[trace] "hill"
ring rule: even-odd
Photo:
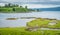
[[[52,8],[34,8],[31,10],[35,10],[44,11],[60,11],[60,7],[54,7]]]

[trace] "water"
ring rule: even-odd
[[[55,18],[59,20],[60,20],[60,11],[41,11],[43,12],[38,12],[26,13],[0,13],[0,27],[19,27],[26,26],[26,23],[35,19],[24,19],[12,20],[6,20],[6,18],[14,18],[27,17],[35,17],[39,18],[37,17],[46,18]]]

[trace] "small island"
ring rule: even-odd
[[[29,22],[27,22],[27,26],[30,28],[37,28],[35,27],[40,28],[51,28],[56,29],[60,29],[60,20],[55,19],[43,18],[36,18],[36,19]]]
[[[24,7],[17,4],[8,3],[8,4],[3,5],[5,6],[0,6],[0,13],[22,13],[31,12],[35,10],[30,9],[29,10],[27,6]]]
[[[6,20],[17,20],[19,18],[6,18]]]

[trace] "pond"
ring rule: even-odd
[[[43,18],[52,18],[60,20],[60,11],[43,11],[41,12],[37,12],[25,13],[0,13],[0,27],[21,27],[26,26],[26,23],[30,21],[34,20],[34,18],[28,19],[21,19],[21,17],[33,17],[40,18],[38,17]],[[8,18],[19,18],[16,20],[5,20]]]

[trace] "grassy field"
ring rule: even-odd
[[[3,5],[5,6],[0,6],[0,13],[23,13],[35,11],[36,10],[29,9],[26,5],[25,7],[21,6],[17,5],[19,4],[13,4],[9,3],[7,4]]]
[[[38,19],[33,20],[29,22],[28,22],[26,27],[18,27],[12,28],[14,27],[10,28],[8,27],[6,28],[0,28],[0,35],[60,35],[60,25],[60,20],[52,19],[40,18],[36,18]],[[32,28],[33,30],[32,31],[30,30],[27,29],[27,27],[36,27],[34,26],[38,25],[38,27],[41,27],[35,31],[33,31],[34,29]],[[51,22],[52,21],[56,21],[58,23],[54,25],[48,25],[50,21]],[[51,29],[52,27],[53,30],[47,30],[48,29],[44,30],[40,29],[41,28],[47,28]],[[54,30],[56,27],[56,29],[59,29],[59,30]],[[53,28],[54,28],[54,29],[53,29]]]
[[[4,8],[0,8],[0,12],[3,13],[15,13],[24,12],[28,12],[29,10],[25,8],[14,7],[10,8],[12,7],[2,7]]]
[[[19,28],[0,28],[0,35],[60,35],[60,30],[44,30],[32,31],[34,32],[30,31],[27,31],[25,27],[21,27]]]
[[[29,22],[27,22],[27,26],[30,27],[36,27],[34,26],[38,25],[38,27],[50,28],[60,28],[60,20],[50,19],[40,18],[38,18]],[[49,25],[50,22],[53,22],[52,21],[57,23],[54,25]]]

